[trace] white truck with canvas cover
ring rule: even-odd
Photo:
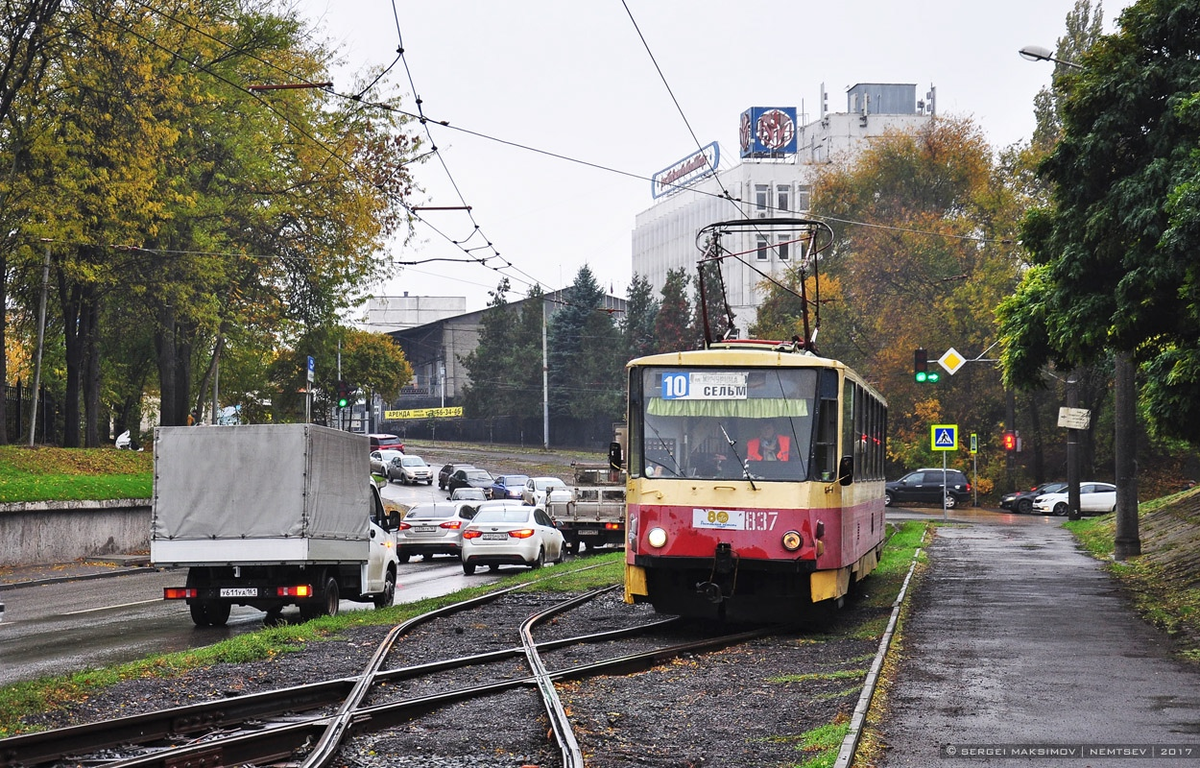
[[[370,478],[369,445],[365,436],[309,424],[281,424],[202,427],[161,427],[154,434],[155,472],[150,543],[151,563],[159,567],[187,568],[187,586],[164,588],[165,599],[185,599],[196,625],[225,625],[232,605],[248,605],[267,612],[270,621],[287,605],[298,605],[303,618],[336,614],[341,598],[386,607],[393,603],[398,565],[394,533],[400,519],[386,514],[378,490]]]

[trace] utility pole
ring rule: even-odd
[[[1069,520],[1081,520],[1080,504],[1079,449],[1078,451],[1079,429],[1068,428],[1067,449],[1067,464]],[[1067,386],[1066,398],[1068,407],[1074,409],[1078,407],[1077,377],[1073,371],[1066,382]]]
[[[1136,451],[1136,396],[1135,367],[1129,352],[1118,352],[1115,356],[1114,370],[1115,388],[1115,434],[1114,438],[1116,494],[1116,527],[1114,543],[1114,559],[1124,560],[1141,554],[1138,513]]]

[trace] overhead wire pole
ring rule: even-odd
[[[30,448],[34,445],[38,406],[38,390],[40,386],[41,367],[43,354],[46,310],[49,274],[51,257],[50,246],[47,242],[43,268],[42,285],[39,309],[35,367],[30,425],[29,444]]]

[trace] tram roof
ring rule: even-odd
[[[813,367],[842,369],[849,373],[875,395],[886,402],[882,395],[859,374],[840,360],[820,356],[810,351],[796,348],[790,343],[762,340],[733,340],[717,343],[707,349],[685,350],[650,355],[632,359],[626,366],[695,366],[796,367]]]

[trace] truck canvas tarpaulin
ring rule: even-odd
[[[369,453],[366,437],[311,424],[283,424],[218,427],[161,427],[154,433],[155,471],[150,558],[156,563],[258,562],[263,563],[365,559],[368,551]]]

